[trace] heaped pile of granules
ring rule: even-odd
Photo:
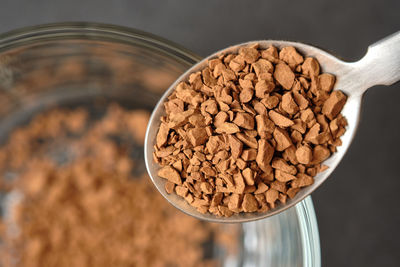
[[[277,202],[284,204],[288,197],[292,199],[301,188],[312,184],[317,173],[327,168],[320,164],[336,151],[336,147],[341,145],[340,137],[345,133],[346,120],[340,113],[347,98],[341,91],[332,91],[336,77],[327,73],[321,73],[318,61],[310,57],[305,58],[292,47],[285,47],[280,50],[272,46],[264,50],[255,45],[240,48],[238,54],[227,54],[208,61],[208,67],[190,75],[188,81],[180,82],[164,105],[166,113],[162,118],[155,145],[154,160],[161,166],[157,176],[167,179],[165,188],[168,193],[176,193],[202,213],[209,212],[218,216],[231,216],[235,213],[246,212],[265,212],[275,207]]]
[[[237,243],[235,231],[229,233],[219,226],[203,223],[176,210],[164,200],[160,194],[156,193],[141,165],[145,129],[149,116],[148,112],[139,110],[127,111],[116,105],[111,105],[103,117],[94,121],[89,119],[91,115],[85,109],[54,109],[34,117],[27,126],[16,129],[10,136],[9,140],[0,150],[0,167],[2,190],[19,193],[22,197],[18,204],[8,208],[12,218],[2,218],[0,257],[1,266],[55,266],[59,267],[70,266],[218,266],[219,262],[206,253],[204,247],[206,243],[233,244]],[[16,177],[10,180],[5,179],[11,174]]]

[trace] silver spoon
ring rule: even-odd
[[[156,106],[151,116],[146,133],[145,146],[145,159],[147,170],[151,179],[159,191],[169,202],[182,211],[199,219],[214,222],[239,223],[257,220],[271,216],[283,211],[295,205],[309,195],[327,179],[339,163],[348,149],[357,129],[359,119],[362,96],[367,89],[375,85],[391,85],[400,80],[400,31],[399,31],[370,46],[366,55],[360,60],[356,62],[345,62],[318,48],[305,44],[294,42],[269,40],[265,41],[252,41],[223,49],[203,59],[188,70],[175,81],[164,94]],[[342,146],[328,159],[324,163],[329,169],[317,175],[313,184],[300,190],[296,196],[285,204],[279,204],[276,208],[264,213],[244,213],[236,214],[230,217],[218,217],[209,213],[205,214],[200,213],[183,199],[175,194],[167,194],[164,188],[165,179],[158,177],[157,173],[159,166],[153,160],[154,146],[161,116],[165,115],[163,103],[181,81],[187,81],[190,74],[206,67],[208,59],[216,58],[219,54],[236,53],[240,47],[251,45],[257,43],[263,50],[274,44],[278,49],[289,46],[293,46],[304,56],[317,58],[323,71],[335,75],[337,80],[334,89],[339,89],[348,95],[348,99],[342,111],[348,122],[346,132],[342,137]]]

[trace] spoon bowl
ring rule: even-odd
[[[188,70],[175,81],[164,94],[157,104],[151,116],[146,133],[145,146],[145,157],[146,167],[152,181],[161,194],[172,204],[177,208],[186,213],[200,219],[212,222],[227,223],[242,223],[265,218],[281,212],[295,205],[309,195],[327,179],[342,159],[349,147],[355,135],[359,121],[362,97],[363,93],[369,88],[375,85],[390,85],[400,80],[400,31],[370,46],[366,55],[360,60],[356,62],[345,62],[322,50],[310,45],[294,42],[269,40],[253,41],[229,47],[219,51],[203,59]],[[330,167],[323,172],[317,174],[312,185],[302,188],[293,199],[288,200],[285,204],[279,204],[273,209],[263,213],[241,213],[228,217],[218,217],[210,213],[202,214],[180,197],[175,194],[168,194],[164,187],[166,180],[156,175],[160,167],[153,160],[154,145],[160,122],[160,117],[165,115],[164,103],[180,82],[187,81],[190,74],[201,70],[206,67],[209,59],[215,58],[222,54],[237,53],[240,47],[257,44],[261,49],[265,49],[272,45],[279,49],[289,46],[295,47],[303,56],[317,59],[321,67],[322,72],[330,73],[336,76],[336,82],[333,90],[340,90],[346,94],[348,99],[341,113],[348,121],[345,134],[341,137],[342,145],[337,148],[337,152],[332,154],[330,158],[322,163]]]

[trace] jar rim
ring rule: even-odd
[[[29,44],[47,40],[70,39],[81,39],[94,40],[99,39],[130,44],[135,44],[140,43],[143,45],[151,46],[180,59],[195,63],[201,59],[201,57],[187,49],[171,41],[147,32],[128,27],[109,24],[90,22],[59,22],[61,23],[40,24],[38,25],[25,27],[13,30],[0,34],[0,52]]]
[[[300,228],[300,233],[303,246],[303,266],[321,267],[321,252],[319,234],[318,225],[315,211],[311,196],[309,196],[295,206],[298,217]]]

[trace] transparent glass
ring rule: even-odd
[[[126,28],[107,25],[79,23],[69,23],[32,27],[8,33],[0,36],[0,142],[4,142],[12,129],[26,122],[36,113],[54,106],[96,105],[107,102],[116,102],[129,108],[142,108],[151,110],[161,95],[176,78],[200,58],[196,55],[176,45],[146,33]],[[224,259],[224,266],[320,266],[320,253],[318,229],[311,198],[308,198],[296,206],[274,217],[242,225],[243,233],[239,246],[241,251],[235,256],[229,256]],[[143,160],[143,152],[139,151],[135,156],[139,159]]]

